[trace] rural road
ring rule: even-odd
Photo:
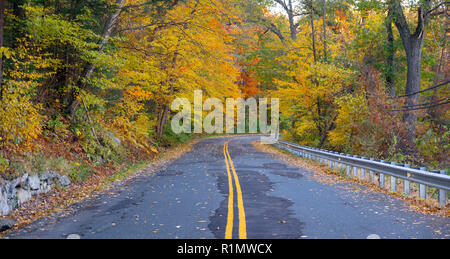
[[[350,190],[363,190],[367,188],[353,183],[340,183],[332,185],[315,180],[312,173],[282,161],[270,154],[256,150],[250,143],[260,138],[255,136],[206,139],[195,144],[191,150],[153,174],[144,173],[94,198],[89,199],[78,204],[69,215],[40,220],[15,233],[9,234],[9,238],[65,238],[72,233],[84,238],[161,238],[165,239],[182,238],[186,239],[215,238],[220,239],[229,238],[268,239],[329,238],[333,239],[354,238],[365,238],[374,234],[382,238],[450,238],[450,218],[425,215],[409,210],[404,202],[382,193]]]

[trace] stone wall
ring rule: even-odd
[[[42,193],[45,193],[51,190],[52,186],[57,185],[64,187],[71,185],[68,177],[52,171],[47,171],[36,175],[32,175],[26,174],[21,177],[8,181],[0,182],[0,215],[7,215],[13,210],[19,207],[24,203],[31,199],[35,195]]]

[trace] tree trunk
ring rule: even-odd
[[[294,15],[292,6],[292,2],[293,1],[289,0],[289,4],[288,15],[290,30],[291,39],[294,41],[298,40],[297,39],[297,27],[295,23]]]
[[[126,1],[127,0],[116,0],[117,9],[108,19],[105,24],[104,30],[101,37],[101,41],[99,43],[99,47],[98,51],[99,53],[103,52],[104,46],[108,43],[112,33],[114,26],[115,26],[121,12]],[[79,79],[77,85],[80,89],[84,88],[87,80],[90,78],[95,68],[95,64],[93,62],[89,62],[85,67],[82,74]],[[77,93],[77,89],[73,89],[70,94],[69,108],[70,112],[72,118],[74,118],[74,114],[76,109],[79,104],[79,102],[76,97]]]
[[[101,41],[99,44],[99,48],[98,52],[101,53],[103,50],[104,46],[108,43],[115,25],[126,1],[127,0],[116,0],[117,9],[115,13],[110,16],[107,21],[102,35]],[[88,79],[91,76],[95,66],[93,63],[90,63],[86,69],[83,76],[84,77]]]
[[[169,107],[168,105],[163,105],[159,115],[157,127],[157,136],[160,137],[163,135],[165,129],[165,125],[167,120],[168,111]]]
[[[327,53],[327,43],[326,26],[326,0],[323,0],[322,3],[322,12],[323,30],[323,35],[324,53],[324,60],[326,64],[328,62]]]
[[[406,84],[405,95],[408,95],[420,91],[421,71],[421,55],[423,42],[423,38],[421,39],[415,39],[411,37],[410,42],[411,42],[409,51],[407,51],[407,80]],[[406,124],[407,133],[406,137],[409,143],[414,143],[416,136],[416,128],[415,124],[417,120],[417,116],[414,111],[405,111],[403,116],[403,120]],[[411,106],[419,104],[418,103],[419,94],[414,94],[410,96],[407,96],[405,102],[405,106],[411,107]]]
[[[275,0],[275,2],[276,2],[281,5],[281,6],[285,11],[288,17],[289,24],[290,36],[293,41],[296,41],[297,39],[297,29],[298,25],[299,24],[295,23],[295,16],[293,7],[292,2],[292,0],[289,0],[286,4],[286,1],[282,0]]]
[[[314,17],[314,10],[313,3],[314,2],[310,1],[310,18],[311,30],[312,48],[313,50],[314,64],[318,63],[317,62],[317,56],[316,49],[315,34]]]
[[[401,0],[389,0],[389,8],[392,13],[392,17],[401,37],[407,59],[407,79],[405,91],[405,95],[410,95],[406,97],[405,104],[408,107],[417,104],[419,95],[417,94],[412,94],[420,90],[421,66],[421,56],[423,44],[426,32],[426,28],[428,21],[428,11],[430,8],[431,0],[422,0],[418,8],[418,20],[416,29],[413,35],[410,31],[408,23],[402,9]],[[415,142],[416,134],[416,126],[417,116],[413,110],[404,111],[403,121],[406,125],[406,132],[404,142],[402,144],[404,152],[411,155],[416,154]]]
[[[167,119],[168,112],[169,108],[169,104],[163,104],[162,108],[158,117],[157,130],[157,136],[160,137],[163,135]],[[172,73],[170,80],[169,81],[170,89],[169,96],[173,95],[175,91],[174,86],[175,77]],[[176,67],[178,56],[179,54],[177,50],[174,54],[172,61],[172,69],[174,70]],[[178,42],[176,49],[178,49],[180,43]]]
[[[394,43],[394,37],[392,23],[393,22],[392,17],[392,12],[390,9],[386,18],[387,41],[387,55],[386,66],[387,66],[385,74],[386,85],[386,89],[390,96],[395,96],[395,91],[394,70],[394,50],[395,52]]]

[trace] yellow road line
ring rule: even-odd
[[[228,158],[226,154],[226,147],[227,143],[225,143],[223,149],[228,176],[229,189],[228,208],[227,223],[225,233],[225,239],[230,239],[232,238],[233,220],[233,195],[234,191],[233,190],[232,177],[230,171],[228,160]]]
[[[234,177],[236,188],[238,204],[239,214],[239,238],[241,239],[245,239],[247,238],[246,229],[246,222],[244,206],[243,201],[241,188],[238,177],[236,172],[230,155],[228,149],[228,144],[227,142],[226,150]]]
[[[229,186],[231,186],[230,191],[232,191],[231,176],[229,169],[229,167],[231,167],[233,174],[236,187],[238,205],[239,217],[239,238],[241,239],[245,239],[247,238],[246,227],[246,222],[245,213],[242,195],[242,192],[238,177],[232,160],[228,150],[228,143],[233,140],[228,140],[224,145],[224,150],[226,151],[225,160],[227,160],[230,162],[226,162],[227,166],[227,170],[229,179]],[[233,214],[233,201],[231,201],[231,211]],[[230,216],[230,198],[229,201],[229,211],[228,216]],[[230,218],[228,218],[227,225],[227,230],[229,226],[228,224],[230,220]],[[231,230],[232,228],[232,222],[231,224]],[[230,217],[233,218],[233,215]],[[227,234],[226,237],[227,239]]]

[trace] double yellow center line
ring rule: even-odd
[[[229,140],[225,142],[223,150],[224,154],[228,177],[229,194],[228,199],[228,208],[227,223],[225,231],[225,239],[232,239],[233,226],[234,212],[233,213],[234,203],[233,176],[236,187],[238,209],[239,213],[239,239],[247,239],[245,214],[240,183],[228,150],[228,143],[233,140]],[[230,169],[231,167],[232,175]]]

